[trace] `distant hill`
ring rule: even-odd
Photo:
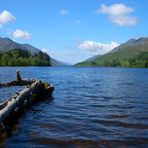
[[[33,54],[36,54],[40,52],[38,51],[42,51],[41,50],[35,47],[28,44],[22,44],[25,48]],[[57,60],[51,57],[50,56],[50,60],[51,66],[67,66],[67,64],[63,62]]]
[[[148,67],[148,38],[141,38],[137,39],[132,39],[123,44],[122,44],[118,47],[114,48],[113,50],[108,53],[101,56],[100,55],[98,56],[94,59],[90,61],[86,61],[76,64],[76,66],[112,66],[129,67]]]
[[[23,45],[13,41],[14,40],[12,40],[8,38],[1,38],[0,36],[0,51],[9,51],[15,49],[19,49],[26,50],[26,49]]]
[[[0,66],[17,66],[17,65],[16,61],[18,64],[19,66],[24,65],[29,65],[29,63],[32,59],[32,64],[30,63],[30,65],[37,66],[37,65],[40,66],[42,65],[47,66],[65,66],[65,63],[58,61],[52,58],[47,54],[43,52],[39,49],[31,45],[27,44],[21,44],[14,41],[8,38],[1,38],[0,36]],[[22,58],[20,63],[14,58],[13,60],[12,54],[13,56],[15,53],[16,51],[18,55],[17,59]],[[10,59],[5,62],[4,61],[4,57],[2,55],[6,54]],[[27,53],[29,56],[30,57],[26,57],[24,54],[23,56],[21,55],[26,53],[24,52],[27,51]],[[4,64],[2,64],[2,56],[3,58],[3,60]],[[44,59],[42,59],[42,62],[40,58],[43,58],[44,56]],[[40,57],[39,58],[38,56],[40,53]],[[28,62],[27,64],[27,60],[28,58]],[[23,60],[25,62],[22,62]],[[42,53],[42,57],[41,56]],[[38,58],[37,60],[37,56]],[[25,61],[26,59],[26,63]],[[19,50],[21,51],[18,51]],[[18,53],[19,52],[21,53]],[[9,62],[10,61],[12,62]]]
[[[84,62],[90,62],[103,55],[98,54],[100,55],[96,55],[85,60]]]
[[[33,45],[26,44],[22,44],[26,49],[28,51],[32,53],[30,54],[38,54],[41,50],[37,48],[32,46]]]
[[[41,50],[35,47],[28,44],[23,44],[24,47],[33,54],[36,54],[40,52],[38,51],[42,51]],[[69,65],[65,63],[57,60],[51,57],[50,56],[50,60],[51,66],[66,66]]]
[[[57,60],[51,57],[50,62],[51,60],[51,65],[54,66],[58,67],[65,66],[70,66],[70,64],[63,62]]]
[[[32,46],[33,45],[25,44],[21,44],[14,41],[9,38],[1,38],[0,36],[0,49],[1,53],[3,50],[4,52],[13,50],[14,49],[26,50],[32,54],[38,54],[41,50],[37,48]]]

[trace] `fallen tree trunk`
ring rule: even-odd
[[[17,86],[30,85],[36,81],[34,80],[23,80],[19,81],[13,81],[4,83],[0,83],[0,88],[4,87]]]
[[[51,97],[52,93],[54,89],[54,87],[50,85],[39,80],[26,80],[28,81],[22,80],[18,80],[20,81],[12,81],[11,83],[7,83],[7,86],[25,85],[27,85],[23,90],[18,93],[16,93],[16,95],[12,97],[8,100],[2,103],[0,103],[0,132],[5,131],[9,128],[6,127],[9,127],[15,120],[18,114],[21,115],[22,111],[27,107],[31,106],[34,103],[40,100],[42,99],[40,98]]]
[[[35,82],[35,79],[29,80],[24,80],[26,79],[22,80],[20,75],[20,71],[16,71],[16,80],[14,81],[4,83],[0,83],[0,88],[5,87],[17,86],[30,85]]]

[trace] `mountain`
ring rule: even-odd
[[[0,66],[51,66],[50,60],[50,56],[49,55],[34,47],[28,44],[20,44],[8,38],[0,38]]]
[[[27,53],[31,55],[29,56],[34,56],[39,54],[44,53],[44,57],[45,55],[46,54],[39,49],[31,45],[27,44],[21,44],[14,41],[8,38],[1,38],[0,36],[0,53],[2,53],[6,52],[13,53],[11,52],[15,49],[23,50],[21,52],[25,51],[29,52]],[[53,66],[63,66],[68,65],[64,63],[50,57],[50,65]],[[47,53],[46,56],[46,60],[48,59],[49,61],[49,56],[47,59]],[[48,63],[49,65],[49,62],[45,63],[47,64]],[[35,62],[34,64],[36,64]]]
[[[148,67],[148,39],[146,36],[145,38],[133,39],[130,40],[113,49],[113,50],[108,53],[101,56],[100,55],[98,56],[94,59],[90,61],[86,61],[76,64],[76,66],[112,66],[129,67]]]
[[[100,54],[98,55],[96,55],[85,60],[84,62],[90,62],[96,59],[96,58],[102,56]]]
[[[36,54],[40,52],[41,50],[35,47],[28,44],[23,44],[24,47],[33,54]],[[63,62],[57,60],[51,57],[50,56],[50,60],[51,66],[67,66],[67,64]]]
[[[33,45],[25,44],[21,44],[14,41],[9,38],[1,38],[0,36],[0,51],[12,51],[10,50],[17,49],[26,50],[32,54],[38,54],[41,50],[37,48],[32,46]]]
[[[0,51],[9,51],[15,49],[19,49],[26,50],[26,48],[21,44],[17,43],[12,40],[8,38],[1,38],[0,36]]]
[[[37,48],[32,46],[33,45],[26,44],[22,44],[26,49],[26,50],[31,52],[31,54],[38,54],[41,50]]]
[[[51,57],[50,61],[52,66],[60,67],[63,66],[70,66],[70,64],[63,62],[57,60]]]

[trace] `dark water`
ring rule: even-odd
[[[4,140],[3,145],[7,147],[122,147],[148,147],[148,69],[135,69],[113,68],[80,68],[68,67],[62,68],[34,67],[29,68],[20,68],[22,75],[22,77],[29,78],[35,78],[50,82],[55,86],[55,90],[53,94],[53,99],[42,102],[36,104],[20,118],[11,136]],[[15,79],[15,72],[17,68],[0,68],[0,81],[12,80]],[[12,95],[15,91],[19,91],[19,87],[14,88],[9,88],[9,92],[5,89],[0,89],[0,99],[7,98]]]

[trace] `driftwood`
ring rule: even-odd
[[[4,83],[0,83],[0,88],[4,87],[17,86],[30,85],[35,82],[34,78],[33,80],[22,80],[20,75],[20,71],[16,71],[16,80],[14,81]]]
[[[22,80],[21,77],[20,78],[15,81],[14,81],[7,83],[6,82],[6,87],[9,86],[27,85],[24,89],[8,100],[2,103],[0,103],[0,132],[5,131],[9,128],[6,128],[16,119],[16,115],[21,113],[25,108],[30,106],[34,103],[41,99],[41,98],[50,97],[51,97],[52,93],[54,89],[54,87],[50,85],[39,80]],[[4,82],[3,85],[5,88]],[[18,75],[18,72],[17,73]]]

